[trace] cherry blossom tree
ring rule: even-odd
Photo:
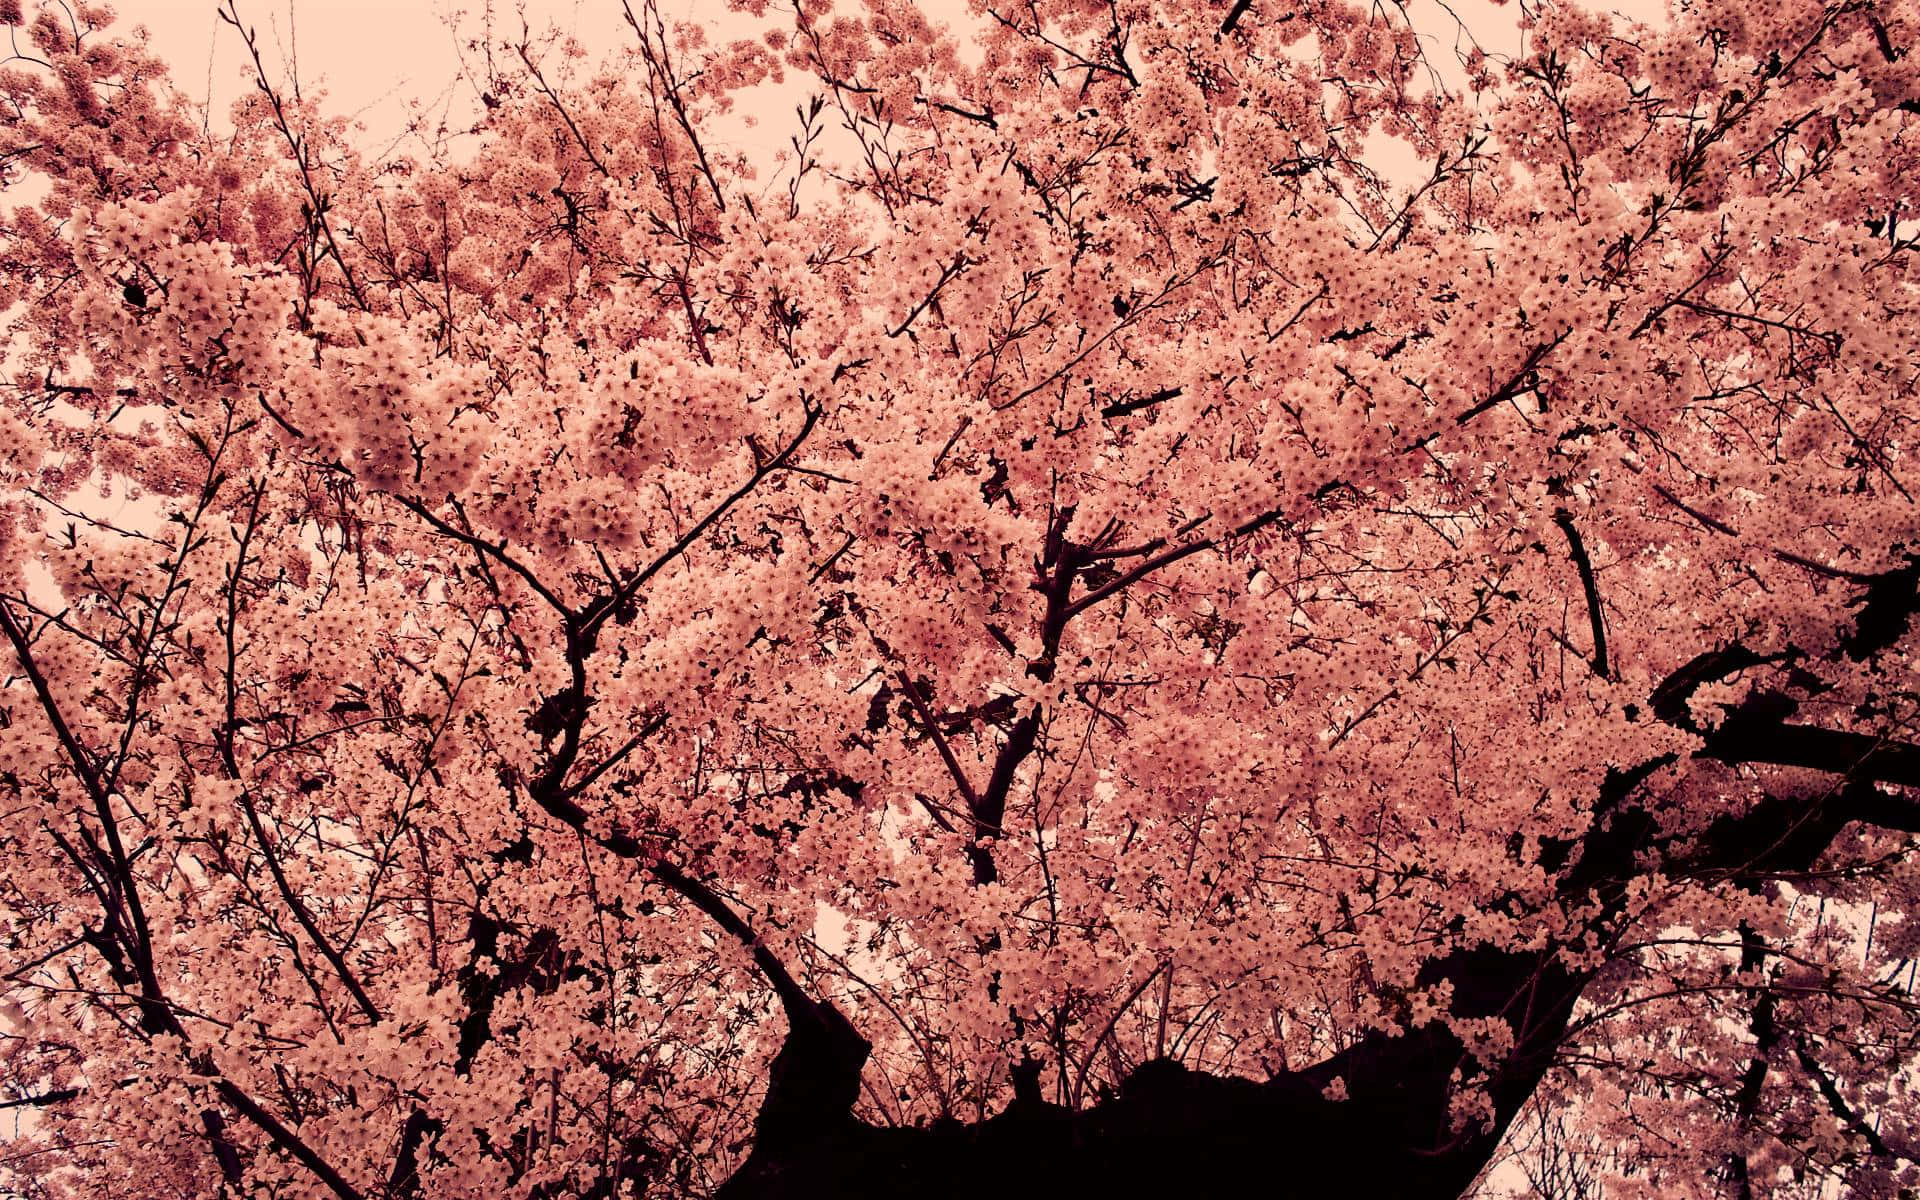
[[[957,34],[904,0],[734,0],[757,34],[722,44],[629,0],[630,42],[600,60],[530,35],[488,41],[477,129],[435,151],[370,160],[313,99],[279,87],[242,10],[221,9],[259,76],[226,125],[202,118],[98,4],[0,2],[14,50],[0,74],[7,378],[0,419],[0,1042],[8,1115],[0,1187],[23,1196],[473,1197],[1330,1194],[1454,1197],[1478,1186],[1511,1130],[1531,1131],[1538,1185],[1613,1196],[1914,1195],[1920,941],[1916,249],[1920,8],[1913,0],[1681,3],[1662,26],[1528,2],[1498,54],[1437,6],[1340,0],[975,0]],[[784,161],[750,161],[714,131],[800,86]]]

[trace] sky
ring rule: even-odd
[[[295,70],[307,94],[322,86],[327,91],[329,113],[350,116],[366,126],[362,149],[378,151],[403,134],[414,112],[469,114],[478,101],[475,89],[461,77],[463,64],[481,61],[468,43],[491,22],[498,38],[516,34],[523,20],[536,35],[548,27],[579,39],[592,55],[629,44],[633,36],[622,15],[620,0],[232,0],[242,19],[254,29],[277,85],[290,81]],[[251,66],[239,35],[215,15],[222,0],[117,0],[120,23],[146,25],[154,49],[170,64],[177,87],[197,101],[212,99],[216,116],[252,83]],[[669,20],[734,18],[718,0],[661,0],[660,9]]]
[[[360,148],[377,155],[402,137],[414,112],[426,111],[435,123],[446,113],[459,125],[477,102],[475,89],[461,78],[462,62],[479,62],[466,42],[490,20],[498,37],[517,32],[523,18],[536,34],[547,26],[578,38],[593,56],[628,44],[633,36],[621,14],[621,0],[233,0],[243,20],[253,27],[278,85],[287,82],[295,68],[307,94],[324,85],[332,114],[349,114],[365,126]],[[215,16],[221,0],[117,0],[121,23],[146,25],[154,48],[171,66],[177,86],[195,100],[212,100],[216,120],[243,88],[251,87],[251,67],[239,36]],[[1446,61],[1455,33],[1455,12],[1490,52],[1520,51],[1519,4],[1498,5],[1491,0],[1414,0],[1406,7],[1432,38],[1437,61]],[[703,20],[725,37],[750,36],[765,25],[730,12],[721,0],[658,0],[667,20]],[[794,99],[781,96],[770,120],[751,126],[731,122],[716,140],[770,153],[786,144],[785,118]],[[1638,19],[1659,19],[1665,0],[1602,0],[1601,6]],[[920,0],[924,11],[964,23],[966,0]]]

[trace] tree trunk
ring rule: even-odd
[[[1500,1017],[1513,1032],[1513,1049],[1486,1081],[1494,1118],[1455,1128],[1456,1070],[1474,1067],[1466,1048],[1443,1022],[1397,1035],[1375,1033],[1319,1064],[1259,1082],[1197,1073],[1166,1059],[1135,1069],[1112,1098],[1075,1112],[1023,1093],[989,1120],[921,1128],[876,1128],[852,1116],[853,1084],[869,1050],[838,1014],[790,1032],[773,1074],[749,1160],[718,1193],[721,1200],[797,1200],[802,1197],[1051,1200],[1078,1195],[1164,1200],[1168,1195],[1391,1196],[1405,1200],[1455,1200],[1487,1165],[1509,1126],[1548,1071],[1593,972],[1571,970],[1558,953],[1591,933],[1606,939],[1619,919],[1626,884],[1645,872],[1724,878],[1736,886],[1762,888],[1765,876],[1808,869],[1850,821],[1920,832],[1920,805],[1875,785],[1920,786],[1920,747],[1790,723],[1798,705],[1780,693],[1757,693],[1710,732],[1694,727],[1688,697],[1704,684],[1795,654],[1760,656],[1737,644],[1693,658],[1654,689],[1647,716],[1703,735],[1693,757],[1729,763],[1790,765],[1829,772],[1839,784],[1816,794],[1774,795],[1691,836],[1664,832],[1658,814],[1635,800],[1638,786],[1676,758],[1668,754],[1610,774],[1596,799],[1593,824],[1578,843],[1542,846],[1543,865],[1560,875],[1559,898],[1588,905],[1591,917],[1571,938],[1528,953],[1485,947],[1457,951],[1426,966],[1420,984],[1451,983],[1456,1017]],[[1902,569],[1870,590],[1845,649],[1855,657],[1876,652],[1902,633],[1915,604],[1916,572]],[[1338,1080],[1346,1098],[1327,1095]]]

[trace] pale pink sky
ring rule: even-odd
[[[456,119],[475,103],[474,90],[459,79],[462,40],[449,31],[446,17],[459,13],[462,31],[476,31],[490,9],[497,37],[518,31],[522,14],[535,31],[551,25],[580,39],[590,52],[625,45],[632,36],[622,19],[620,0],[236,0],[243,18],[255,27],[271,65],[283,69],[297,58],[300,78],[309,90],[322,83],[329,91],[332,112],[356,115],[367,127],[363,148],[378,153],[406,128],[410,103],[418,102],[437,116],[450,104]],[[238,36],[214,17],[219,0],[118,0],[121,22],[147,25],[155,48],[172,67],[177,85],[193,99],[214,99],[216,118],[247,83],[245,55]],[[1521,49],[1517,5],[1496,6],[1491,0],[1451,0],[1447,6],[1418,1],[1407,6],[1443,62],[1456,33],[1449,9],[1461,17],[1490,52],[1514,53]],[[724,23],[733,37],[760,27],[758,23],[728,12],[721,0],[658,0],[666,17]],[[788,131],[778,121],[792,104],[783,97],[766,126],[726,130],[749,148],[784,147]],[[1665,0],[1601,0],[1601,6],[1645,20],[1664,14]],[[966,0],[923,0],[922,9],[965,23]]]
[[[633,37],[622,16],[619,0],[235,0],[242,18],[254,27],[271,67],[289,68],[295,61],[305,88],[326,87],[333,113],[354,115],[367,126],[367,149],[379,149],[405,128],[413,101],[438,115],[450,101],[456,114],[475,103],[474,89],[459,80],[462,54],[476,61],[447,23],[455,15],[463,35],[476,35],[489,8],[497,37],[518,33],[523,15],[535,34],[551,26],[580,39],[591,51],[626,44]],[[217,115],[249,82],[249,65],[236,32],[215,17],[220,0],[119,0],[120,21],[147,25],[154,47],[171,66],[177,85],[197,101],[213,97]],[[661,11],[671,19],[728,13],[717,0],[661,0]]]

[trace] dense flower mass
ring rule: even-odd
[[[491,45],[478,126],[443,152],[371,161],[313,104],[279,88],[235,0],[221,10],[261,74],[226,126],[197,114],[104,6],[0,3],[14,51],[0,70],[0,300],[10,319],[0,450],[0,1191],[43,1200],[112,1195],[384,1198],[1215,1195],[1250,1177],[1321,1194],[1713,1196],[1905,1196],[1920,1187],[1913,1076],[1920,927],[1919,599],[1919,6],[1912,0],[1682,3],[1655,25],[1541,0],[1480,41],[1442,5],[1246,0],[974,0],[948,29],[906,0],[735,0],[754,33],[726,44],[627,0],[631,44],[589,70],[538,38]],[[748,109],[791,124],[786,158],[751,162],[714,133]]]

